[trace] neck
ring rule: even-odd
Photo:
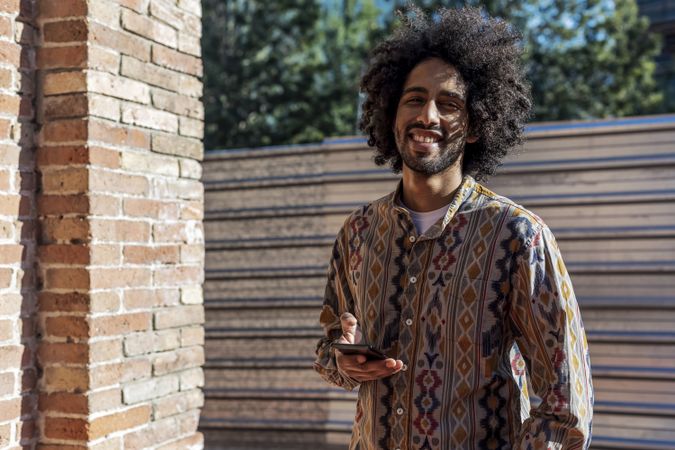
[[[461,164],[455,164],[447,169],[443,172],[429,176],[413,171],[404,165],[402,180],[403,185],[402,192],[402,201],[406,206],[414,211],[421,212],[426,212],[436,210],[450,203],[455,193],[461,184],[462,180]]]

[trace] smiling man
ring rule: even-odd
[[[360,85],[366,96],[361,123],[379,165],[388,164],[403,176],[396,191],[351,213],[340,230],[333,249],[323,309],[319,318],[326,335],[318,344],[315,368],[330,383],[349,389],[360,386],[350,449],[368,450],[421,449],[583,449],[589,446],[593,400],[588,352],[583,326],[570,280],[553,235],[540,218],[506,198],[498,195],[475,182],[492,174],[508,151],[521,142],[524,125],[531,107],[528,85],[523,77],[518,36],[509,25],[473,9],[442,10],[430,20],[414,7],[403,18],[402,27],[377,47]],[[389,356],[382,360],[344,353],[334,348],[335,343],[367,343]]]

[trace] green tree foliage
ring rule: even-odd
[[[370,45],[370,33],[376,29],[379,12],[372,1],[334,0],[328,8],[316,0],[278,0],[274,1],[242,0],[203,0],[204,17],[202,42],[205,66],[204,85],[204,100],[206,117],[205,144],[207,148],[239,147],[319,141],[325,136],[352,134],[356,131],[358,96],[358,78]]]
[[[325,137],[356,133],[359,77],[370,49],[393,25],[391,10],[405,5],[407,0],[203,0],[204,101],[206,113],[205,142],[207,148],[239,147],[319,141]],[[506,18],[524,34],[525,61],[535,100],[535,121],[620,116],[657,112],[663,99],[654,80],[654,60],[659,50],[659,40],[648,32],[647,20],[639,17],[635,0],[417,0],[417,4],[431,12],[441,6],[452,7],[464,5],[482,6],[488,13]]]
[[[522,32],[525,43],[525,64],[533,90],[535,120],[559,120],[614,117],[658,112],[663,102],[663,97],[654,79],[655,67],[654,61],[660,50],[659,37],[648,32],[648,19],[639,16],[635,0],[429,0],[423,0],[419,3],[429,12],[441,7],[455,7],[464,5],[481,6],[489,13],[506,19]],[[402,6],[407,2],[397,1],[396,6]]]

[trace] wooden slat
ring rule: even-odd
[[[206,402],[201,423],[207,449],[344,449],[350,433],[355,394],[328,387],[311,369],[316,340],[322,333],[317,321],[325,285],[326,266],[335,234],[350,211],[391,191],[398,181],[396,176],[372,163],[372,153],[361,138],[339,138],[312,145],[207,152],[204,162],[206,258],[205,306],[206,310]],[[595,389],[594,449],[675,449],[675,254],[675,115],[592,122],[536,124],[528,128],[528,142],[508,159],[487,186],[541,215],[555,235],[570,271],[588,335]]]

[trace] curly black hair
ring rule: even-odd
[[[515,146],[522,143],[525,124],[530,115],[532,104],[529,84],[525,78],[521,60],[522,51],[520,34],[505,21],[488,17],[482,10],[474,8],[442,9],[430,18],[418,8],[411,6],[399,14],[402,23],[391,36],[374,48],[369,66],[361,80],[360,88],[365,95],[359,127],[368,137],[368,145],[376,148],[375,162],[379,165],[389,163],[396,174],[402,170],[402,160],[397,149],[393,128],[400,96],[408,74],[420,61],[433,57],[437,57],[454,66],[462,76],[468,87],[467,105],[469,117],[470,134],[478,137],[476,143],[466,143],[463,161],[463,173],[471,174],[477,179],[484,179],[493,174],[508,151]]]

